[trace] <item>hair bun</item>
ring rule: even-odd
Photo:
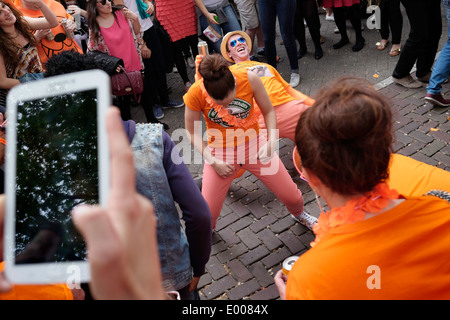
[[[207,92],[212,98],[220,100],[226,97],[235,87],[235,80],[230,70],[228,61],[224,59],[221,55],[215,54],[205,56],[199,65],[198,71],[203,78],[205,87]]]

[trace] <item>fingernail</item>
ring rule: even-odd
[[[85,204],[80,204],[73,207],[72,211],[72,215],[79,215],[84,213],[88,211],[90,206],[91,205]]]

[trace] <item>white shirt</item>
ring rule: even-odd
[[[140,16],[136,1],[137,0],[124,0],[124,4],[125,4],[127,8],[137,15],[139,17],[139,21],[141,26],[141,34],[153,26],[153,23],[151,18],[142,19]]]
[[[203,0],[205,6],[210,7],[214,7],[222,3],[224,1],[222,0]]]

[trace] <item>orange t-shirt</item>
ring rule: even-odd
[[[245,61],[234,65],[230,66],[230,69],[235,75],[241,73],[247,73],[248,70],[255,72],[259,77],[263,83],[265,88],[274,107],[294,100],[294,97],[293,97],[287,93],[286,89],[289,85],[272,66],[264,63],[253,61]]]
[[[290,89],[295,92],[295,96],[291,95],[288,90],[290,84],[286,82],[275,68],[268,64],[255,61],[244,61],[230,66],[230,70],[235,74],[242,72],[246,72],[250,70],[256,73],[260,78],[274,107],[284,104],[293,100],[304,100],[306,104],[311,106],[314,102],[314,100],[290,87]]]
[[[431,190],[444,190],[450,193],[450,172],[416,160],[412,158],[398,154],[392,154],[389,169],[389,178],[387,182],[390,188],[397,190],[400,194],[412,196],[420,196],[424,195]]]
[[[240,145],[256,137],[259,133],[259,125],[257,119],[247,128],[243,129],[234,127],[230,125],[220,117],[205,99],[200,86],[201,81],[196,81],[190,88],[183,98],[186,105],[190,110],[202,112],[206,122],[208,139],[208,146],[215,148],[226,148]],[[248,79],[247,73],[240,73],[234,74],[236,81],[236,98],[227,106],[227,110],[238,118],[245,119],[250,119],[254,116],[255,110],[253,99],[253,90]]]
[[[74,50],[80,53],[84,53],[74,40],[67,37],[63,27],[60,23],[56,28],[51,29],[55,39],[50,41],[44,38],[36,44],[41,62],[45,69],[45,64],[50,57],[63,51],[67,51]],[[68,18],[71,16],[66,13],[65,8],[59,2],[52,0],[43,0],[46,5],[54,12],[60,22],[64,18]],[[12,0],[17,8],[17,9],[21,11],[24,16],[37,18],[38,17],[43,17],[41,10],[31,10],[23,8],[20,0]]]
[[[450,204],[446,201],[432,196],[420,197],[407,197],[405,201],[390,210],[363,221],[334,228],[314,247],[300,257],[289,274],[286,292],[286,299],[450,299]]]
[[[7,293],[0,293],[0,300],[73,300],[73,296],[72,292],[67,285],[63,284],[56,284],[54,285],[13,285],[13,289]],[[4,271],[4,262],[0,262],[0,272]]]

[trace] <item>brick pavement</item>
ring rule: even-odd
[[[247,299],[279,299],[278,293],[272,277],[281,267],[282,261],[289,256],[302,254],[310,248],[309,244],[314,238],[313,233],[292,219],[285,208],[263,184],[250,173],[245,173],[242,177],[236,179],[229,191],[214,233],[211,257],[206,267],[207,273],[202,276],[199,285],[201,299],[228,299],[232,300]],[[379,40],[378,31],[366,29],[362,34],[366,39],[366,45],[362,51],[354,54],[351,50],[352,43],[339,50],[332,49],[332,43],[338,41],[339,37],[333,33],[335,26],[333,22],[325,21],[322,13],[320,17],[322,23],[321,32],[327,41],[323,44],[324,56],[321,60],[315,61],[311,52],[299,61],[302,80],[297,90],[314,97],[314,93],[326,82],[344,74],[354,75],[371,81],[375,88],[391,99],[395,118],[394,126],[396,137],[394,148],[396,152],[444,169],[450,171],[450,108],[435,108],[424,100],[426,92],[425,87],[409,90],[392,83],[390,76],[398,58],[389,57],[387,49],[381,53],[376,50],[375,43]],[[292,163],[293,142],[283,138],[280,142],[279,156],[302,192],[305,200],[305,210],[318,217],[319,210],[313,193],[306,182],[300,179]],[[169,134],[175,129],[184,127],[183,109],[165,110],[166,116],[163,120],[170,125]],[[168,74],[168,81],[173,90],[172,98],[181,99],[183,92],[182,82],[178,74]],[[285,79],[289,82],[289,68],[284,48],[279,45],[279,36],[277,42],[279,55],[283,60],[277,67]],[[194,177],[201,175],[202,164],[189,164],[189,169]],[[446,42],[447,26],[443,10],[443,30],[440,47]],[[406,39],[410,28],[405,14],[402,44]],[[444,84],[443,94],[450,97],[450,84]],[[307,43],[310,49],[314,48],[307,29]],[[354,34],[349,25],[350,42],[354,42]],[[134,110],[135,116],[139,119],[139,111]],[[193,70],[189,74],[193,78]]]

